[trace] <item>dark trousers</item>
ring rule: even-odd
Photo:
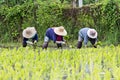
[[[96,41],[94,40],[96,39],[93,39],[89,38],[89,42],[90,41],[92,45],[94,45]]]
[[[59,48],[62,48],[62,44],[60,43],[61,44],[57,44],[58,49]]]
[[[82,42],[80,41],[78,41],[77,47],[79,50],[82,46]]]
[[[90,37],[89,40],[95,49],[96,48],[98,47],[95,45],[96,41],[96,39],[91,39]]]

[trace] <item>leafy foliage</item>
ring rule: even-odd
[[[109,44],[111,43],[118,44],[120,40],[120,32],[119,34],[120,27],[119,29],[120,23],[120,14],[119,5],[118,0],[104,0],[103,2],[100,0],[97,2],[99,3],[95,3],[91,0],[88,3],[87,0],[85,0],[86,4],[91,2],[91,1],[95,4],[86,5],[81,8],[72,8],[67,4],[71,2],[68,0],[64,0],[62,4],[62,0],[48,0],[50,1],[44,0],[46,1],[38,0],[17,0],[19,1],[14,0],[10,2],[9,0],[7,1],[0,2],[1,3],[0,8],[1,6],[0,13],[0,30],[1,28],[0,34],[4,34],[5,35],[0,35],[1,42],[6,42],[13,41],[13,42],[17,41],[21,42],[22,38],[22,34],[21,34],[23,29],[29,26],[35,26],[38,32],[40,41],[41,40],[43,40],[44,35],[47,28],[50,27],[60,26],[63,25],[67,31],[68,32],[69,40],[72,40],[77,39],[78,32],[80,28],[85,27],[90,27],[95,28],[98,32],[98,37],[100,41],[105,41]]]

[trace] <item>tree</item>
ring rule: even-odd
[[[76,1],[77,0],[72,0],[72,7],[75,8],[77,6]]]
[[[83,6],[83,0],[78,0],[78,6],[81,7]]]

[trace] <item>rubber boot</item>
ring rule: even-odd
[[[82,46],[82,42],[78,41],[77,47],[79,50]]]
[[[42,45],[42,49],[47,49],[48,45],[48,42],[44,42],[43,47]]]

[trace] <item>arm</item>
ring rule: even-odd
[[[25,46],[26,48],[27,44],[28,39],[23,37],[23,43],[22,44],[24,48]]]
[[[56,43],[61,44],[65,44],[63,37],[64,36],[57,36],[56,41]]]
[[[63,35],[62,37],[62,41],[65,41]]]
[[[85,47],[87,47],[88,39],[88,37],[86,35],[84,38],[84,43]]]
[[[95,40],[95,44],[93,46],[95,47],[93,48],[97,48],[97,37]]]
[[[98,39],[96,37],[95,42],[95,46],[96,44]]]
[[[64,37],[62,37],[62,44],[65,44],[66,40],[65,42]]]
[[[32,38],[33,42],[36,42],[34,43],[38,42],[38,34],[36,33],[33,39]]]
[[[26,44],[27,44],[28,39],[23,37],[23,43]]]

